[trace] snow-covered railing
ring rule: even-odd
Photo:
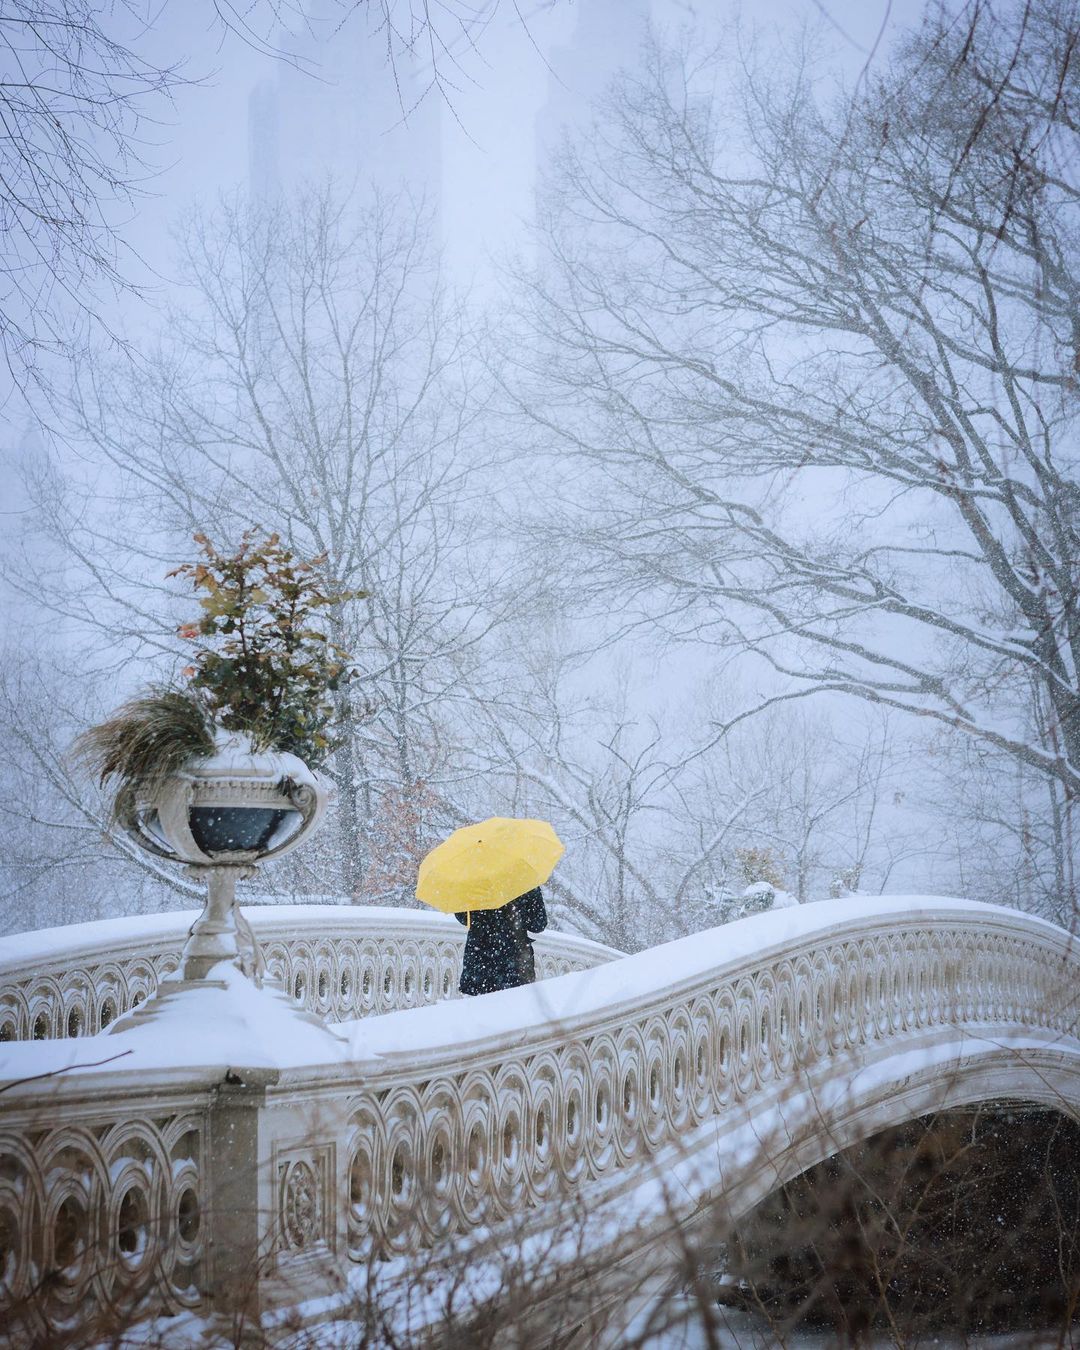
[[[252,906],[243,910],[260,942],[268,970],[305,1009],[333,1022],[437,1002],[456,995],[465,931],[455,920],[438,914],[399,909],[322,904]],[[161,977],[176,969],[181,948],[198,911],[106,920],[9,936],[0,941],[0,1041],[75,1037],[94,1034],[151,995]],[[537,972],[541,979],[591,967],[621,954],[588,940],[553,932],[536,938]]]
[[[688,1208],[719,1198],[736,1214],[802,1168],[865,1134],[938,1107],[1013,1096],[1080,1111],[1080,1041],[1076,1040],[1080,960],[1070,935],[1034,917],[965,901],[893,899],[829,902],[766,914],[531,987],[319,1029],[297,1020],[296,1036],[265,1032],[244,1064],[242,1037],[218,1018],[206,991],[190,991],[155,1023],[93,1041],[6,1046],[0,1056],[7,1079],[49,1072],[0,1096],[0,1230],[18,1237],[0,1298],[24,1298],[35,1273],[60,1267],[67,1320],[133,1296],[172,1312],[199,1297],[214,1308],[338,1294],[371,1263],[438,1247],[454,1236],[522,1220],[540,1230],[558,1221],[560,1199],[573,1192],[590,1208],[614,1197],[627,1224],[656,1192],[657,1176],[673,1182]],[[126,1058],[91,1068],[109,1054]]]
[[[541,1204],[561,1192],[628,1172],[665,1150],[686,1148],[703,1125],[708,1133],[735,1104],[792,1090],[807,1067],[843,1064],[845,1070],[948,1031],[1037,1029],[1055,1038],[1076,1036],[1080,954],[1063,930],[1013,911],[956,901],[921,904],[876,901],[824,903],[755,917],[625,958],[591,972],[449,1009],[423,1009],[342,1028],[364,1069],[336,1134],[343,1143],[342,1172],[326,1195],[347,1251],[358,1258],[373,1244],[379,1255],[410,1252]],[[305,1088],[297,1075],[286,1089],[291,1111]]]

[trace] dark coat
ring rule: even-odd
[[[530,983],[535,979],[534,955],[529,933],[543,931],[547,926],[547,916],[541,890],[537,887],[496,909],[474,911],[470,918],[464,911],[454,916],[468,928],[459,989],[465,995],[483,994]]]

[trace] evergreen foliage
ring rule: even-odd
[[[272,747],[294,753],[316,768],[336,746],[330,728],[336,711],[331,695],[356,674],[347,652],[328,635],[325,615],[335,607],[366,596],[364,591],[327,588],[319,570],[326,560],[326,553],[307,561],[299,558],[273,533],[260,542],[256,530],[247,530],[235,554],[221,553],[203,533],[194,535],[206,561],[183,564],[167,575],[188,577],[201,596],[202,618],[180,626],[180,636],[203,641],[186,671],[192,689],[206,699],[214,721],[224,729],[248,733],[257,749]]]

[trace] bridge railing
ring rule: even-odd
[[[591,1183],[635,1178],[650,1158],[680,1149],[736,1106],[753,1099],[775,1101],[811,1068],[888,1056],[908,1042],[991,1027],[1075,1037],[1078,1015],[1080,952],[1063,931],[1017,913],[957,902],[915,908],[872,900],[869,913],[851,914],[852,904],[808,906],[694,935],[593,971],[475,1005],[394,1015],[348,1029],[356,1055],[378,1055],[338,1096],[342,1111],[330,1133],[340,1156],[340,1172],[327,1179],[325,1222],[353,1259],[409,1253],[535,1208]],[[317,1093],[320,1076],[298,1073],[267,1091],[267,1110],[292,1117],[306,1092]],[[306,1128],[318,1131],[314,1095]]]
[[[451,917],[411,910],[324,904],[246,906],[243,911],[260,943],[269,972],[302,1007],[331,1023],[439,1002],[456,996],[466,931]],[[160,979],[176,970],[184,941],[198,911],[100,921],[15,935],[0,942],[0,1042],[78,1037],[98,1033],[153,993]],[[537,974],[542,979],[588,968],[622,954],[609,947],[570,935],[551,932],[536,938]]]
[[[565,1196],[627,1196],[707,1143],[732,1189],[746,1160],[723,1156],[723,1133],[813,1083],[837,1090],[857,1071],[892,1063],[898,1091],[969,1038],[1030,1056],[1046,1047],[1080,1068],[1076,1031],[1080,960],[1069,934],[1037,919],[971,902],[884,900],[827,903],[763,915],[525,989],[342,1024],[327,1039],[322,1063],[286,1045],[273,1065],[205,1067],[196,1047],[124,1033],[79,1045],[8,1046],[5,1074],[51,1073],[6,1092],[0,1156],[0,1226],[18,1236],[19,1257],[3,1297],[26,1298],[33,1271],[61,1270],[68,1320],[132,1297],[173,1312],[200,1299],[215,1308],[249,1295],[257,1302],[326,1296],[349,1286],[350,1274],[513,1219],[551,1225]],[[1032,1081],[1007,1068],[994,1084],[995,1096]],[[126,1060],[67,1071],[100,1050]]]

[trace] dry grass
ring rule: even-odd
[[[112,784],[110,814],[113,824],[129,817],[139,794],[151,794],[168,777],[192,757],[212,755],[214,747],[213,729],[203,702],[189,692],[158,685],[121,706],[109,719],[85,730],[76,740],[71,750],[76,761],[104,787]]]

